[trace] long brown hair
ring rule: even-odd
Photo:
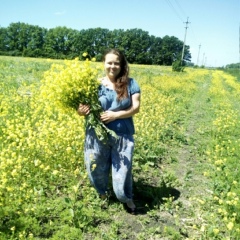
[[[121,100],[128,97],[128,91],[129,75],[129,70],[128,63],[125,56],[120,50],[116,49],[107,49],[104,53],[103,57],[103,61],[105,61],[105,58],[107,54],[111,53],[116,55],[119,57],[120,65],[120,72],[115,80],[114,86],[115,84],[115,90],[117,93],[117,99],[120,100]]]

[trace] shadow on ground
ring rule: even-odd
[[[163,184],[163,185],[158,187],[150,184],[145,183],[144,180],[142,180],[138,179],[138,181],[134,183],[134,190],[133,188],[134,195],[133,199],[137,207],[137,213],[141,215],[145,214],[152,209],[157,208],[166,201],[165,198],[173,197],[173,200],[177,200],[180,196],[180,191],[172,187],[168,187]],[[112,193],[109,199],[110,203],[110,204],[114,202],[118,202],[118,201],[113,193]]]
[[[138,181],[134,183],[134,201],[136,204],[138,209],[138,213],[141,214],[145,214],[152,209],[157,208],[155,207],[160,207],[160,205],[164,203],[164,199],[166,198],[173,197],[174,200],[177,200],[180,196],[180,191],[172,187],[162,186],[153,186],[150,184],[145,183],[143,180],[138,180]]]

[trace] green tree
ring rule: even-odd
[[[191,57],[190,48],[188,45],[185,45],[184,53],[183,58],[184,63],[185,61],[185,65],[186,65],[188,64],[186,63],[191,61]]]
[[[50,29],[49,29],[47,33],[46,34],[45,41],[44,45],[45,57],[56,58],[61,59],[66,58],[70,56],[72,56],[72,49],[74,49],[73,43],[74,45],[75,41],[74,43],[74,38],[76,35],[76,31],[66,27],[58,27]]]
[[[5,41],[5,48],[11,56],[12,55],[32,56],[36,57],[41,56],[41,54],[44,42],[45,35],[47,30],[39,27],[23,23],[17,22],[19,23],[11,23],[7,29],[6,32]]]
[[[120,50],[124,50],[123,46],[122,45],[124,37],[124,35],[125,31],[122,29],[114,29],[114,30],[109,32],[109,36],[108,47],[111,48],[119,48]]]
[[[151,36],[151,44],[149,52],[151,61],[150,60],[150,64],[153,64],[158,65],[162,64],[163,60],[163,56],[161,52],[162,46],[162,39],[159,37]]]
[[[47,31],[47,29],[39,27],[40,26],[30,26],[29,28],[29,32],[31,33],[30,37],[30,41],[28,43],[27,48],[24,53],[25,56],[34,57],[40,57],[44,55],[43,51],[44,41]]]
[[[0,31],[0,53],[5,54],[6,54],[7,50],[7,43],[8,45],[7,38],[7,30],[6,28],[2,28],[1,26]]]
[[[181,72],[185,71],[184,70],[184,65],[183,65],[181,60],[177,60],[173,62],[172,67],[172,71]]]
[[[101,59],[101,54],[105,48],[108,48],[111,37],[110,31],[108,29],[98,28],[91,28],[86,30],[81,30],[79,35],[78,38],[78,48],[80,52],[80,56],[81,56],[83,52],[87,52],[91,57],[96,57],[99,62]]]
[[[27,48],[28,38],[27,33],[28,35],[27,28],[27,24],[18,22],[16,23],[11,23],[7,29],[7,47],[10,54],[15,55],[22,55],[24,49]]]
[[[153,36],[149,36],[149,32],[137,28],[125,30],[121,29],[116,29],[112,31],[102,28],[92,28],[85,30],[78,31],[65,27],[57,27],[48,30],[40,27],[18,22],[19,23],[11,23],[7,29],[0,28],[0,54],[16,55],[20,56],[43,57],[63,59],[65,58],[70,59],[77,57],[82,58],[82,53],[87,52],[90,57],[96,57],[98,62],[101,60],[103,50],[107,48],[118,48],[124,51],[128,60],[130,63],[145,64],[154,64],[171,66],[174,61],[179,60],[182,52],[183,42],[173,36],[166,36],[162,38]],[[185,63],[191,61],[190,46],[185,46],[183,62]]]
[[[132,63],[139,63],[146,64],[151,62],[150,58],[149,51],[151,43],[151,39],[148,33],[149,32],[144,31],[140,29],[130,29],[123,32],[121,33],[123,33],[121,37],[121,43],[119,40],[119,46],[116,46],[119,48],[125,51],[126,56],[129,62]]]
[[[183,44],[183,42],[176,38],[177,37],[171,36],[171,37],[167,35],[168,36],[164,36],[162,40],[162,47],[161,52],[162,56],[162,60],[161,64],[164,65],[171,66],[174,61],[177,60],[182,50]]]

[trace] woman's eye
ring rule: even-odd
[[[121,64],[117,62],[109,62],[106,64],[110,65],[119,66]]]

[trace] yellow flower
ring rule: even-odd
[[[86,52],[85,52],[81,55],[84,57],[85,57],[89,54]]]
[[[215,228],[214,227],[213,231],[216,236],[219,232],[219,229]]]
[[[16,229],[14,225],[13,227],[9,229],[12,231],[16,231],[14,230]]]
[[[195,224],[191,227],[194,229],[197,229],[197,226]]]
[[[68,153],[71,152],[72,149],[69,145],[66,149],[66,150]]]
[[[98,99],[98,95],[99,87],[100,83],[98,79],[98,75],[100,70],[92,66],[90,61],[82,62],[76,59],[74,60],[68,60],[64,61],[64,65],[56,64],[52,65],[50,69],[46,72],[45,72],[40,89],[40,93],[39,97],[44,100],[48,99],[50,105],[55,105],[60,110],[68,113],[70,109],[76,111],[80,103],[87,104],[91,106],[91,112],[86,119],[86,125],[94,128],[96,133],[100,140],[106,139],[108,132],[116,138],[116,134],[105,126],[99,118],[102,108],[100,103]],[[83,53],[83,56],[87,56],[89,53]],[[67,148],[67,151],[70,151],[70,148]]]
[[[200,229],[201,232],[204,232],[205,230],[205,226],[203,224]]]
[[[92,171],[94,171],[97,165],[95,164],[93,164],[92,167]]]
[[[232,196],[232,192],[228,192],[227,195],[228,197]]]
[[[54,170],[52,173],[53,175],[57,175],[59,171],[58,170]]]
[[[11,174],[14,178],[17,174],[18,175],[17,171],[18,170],[14,169],[13,170],[11,173]]]
[[[80,171],[78,167],[76,170],[75,168],[74,174],[77,175],[78,175]]]
[[[40,164],[42,165],[38,166],[42,169],[45,167],[44,164]]]
[[[14,188],[10,187],[5,188],[8,190],[6,191],[12,192],[14,190],[12,189]]]
[[[46,171],[50,169],[50,166],[49,165],[45,167],[44,171]]]
[[[231,231],[233,229],[234,225],[234,223],[232,222],[230,222],[227,224],[227,228]]]
[[[204,172],[203,173],[204,176],[209,176],[209,172],[206,171]]]
[[[218,213],[222,213],[223,212],[221,208],[219,208],[218,211]]]
[[[30,232],[28,236],[30,239],[33,238],[33,234],[31,233]]]
[[[78,186],[73,186],[73,189],[76,194],[78,191]]]

